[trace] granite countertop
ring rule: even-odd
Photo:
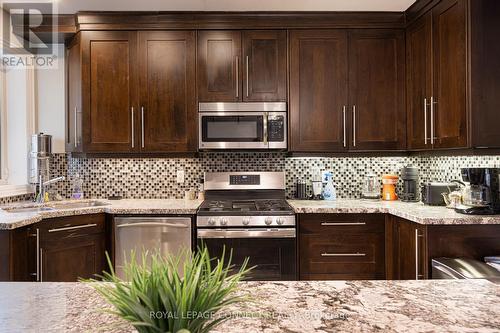
[[[250,303],[231,306],[223,310],[224,314],[233,316],[230,320],[216,327],[213,332],[385,332],[498,332],[500,328],[500,285],[484,280],[428,280],[424,281],[360,281],[242,282],[239,293],[251,297]],[[79,283],[0,283],[0,328],[8,332],[136,332],[129,324],[103,310],[112,308],[89,286]]]
[[[80,208],[58,209],[49,211],[35,212],[19,212],[21,213],[8,212],[0,209],[0,230],[8,230],[17,228],[32,224],[48,218],[101,213],[120,214],[180,214],[191,215],[195,214],[202,201],[198,200],[170,199],[134,199],[112,200],[96,199],[97,201],[107,204],[103,206]],[[25,203],[17,203],[5,206],[3,207],[16,207],[26,205],[34,206],[32,202]],[[58,204],[69,201],[62,201],[60,202],[51,202]],[[90,200],[81,200],[84,202]]]
[[[392,202],[356,199],[340,199],[336,201],[287,200],[297,213],[374,213],[391,214],[420,224],[431,225],[456,225],[479,224],[500,224],[500,215],[494,216],[474,216],[459,214],[453,210],[442,207],[425,206],[421,203],[407,203],[398,201]],[[122,214],[183,214],[190,215],[195,214],[202,201],[198,200],[170,199],[126,199],[114,201],[99,199],[95,199],[106,204],[106,206],[81,208],[59,209],[50,211],[14,213],[5,211],[0,209],[0,230],[8,230],[18,228],[38,222],[46,218],[99,213]],[[6,206],[22,206],[23,203],[16,203]],[[33,203],[29,202],[24,204],[33,205]]]
[[[398,201],[391,202],[379,200],[347,199],[340,199],[336,201],[293,200],[288,200],[289,204],[293,207],[296,213],[358,213],[362,214],[369,213],[376,213],[389,214],[409,220],[420,224],[431,225],[446,225],[489,224],[500,224],[500,215],[492,216],[473,216],[456,213],[454,210],[439,206],[427,206],[422,203],[409,203]]]

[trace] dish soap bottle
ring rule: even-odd
[[[325,200],[332,201],[336,200],[336,192],[335,187],[333,181],[333,175],[331,172],[327,172],[324,176],[326,181],[326,184],[323,191],[323,199]]]
[[[76,173],[72,180],[72,188],[73,186],[72,197],[70,198],[74,199],[79,200],[84,198],[82,187],[83,183],[83,180],[78,173]]]

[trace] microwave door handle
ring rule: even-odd
[[[266,111],[263,116],[263,144],[266,146],[268,146],[268,114]]]

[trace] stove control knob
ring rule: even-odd
[[[283,225],[284,221],[284,218],[278,218],[277,217],[276,222],[278,225]]]
[[[226,226],[228,222],[229,221],[225,218],[223,218],[220,220],[220,224],[223,226]]]
[[[250,218],[246,217],[248,218],[243,218],[243,222],[242,220],[243,225],[247,226],[247,224],[248,226],[250,222]]]
[[[215,226],[216,220],[214,218],[210,218],[208,221],[208,224],[213,226],[214,224]]]
[[[270,217],[266,217],[265,220],[265,224],[267,225],[271,225],[273,221],[274,220]]]

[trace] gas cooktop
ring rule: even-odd
[[[205,200],[198,210],[198,215],[274,215],[293,215],[294,213],[293,208],[283,199],[257,199],[255,200]]]

